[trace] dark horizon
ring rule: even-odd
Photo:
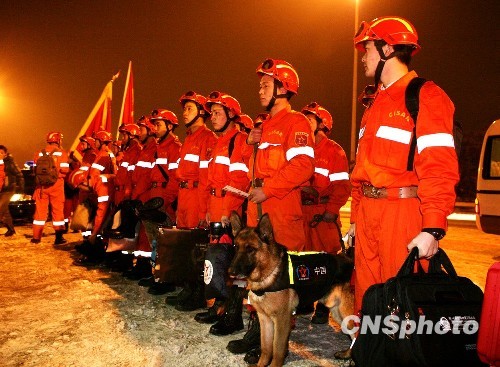
[[[226,91],[238,99],[244,112],[254,118],[261,110],[257,97],[258,81],[255,72],[257,65],[267,57],[282,58],[293,64],[300,76],[299,95],[290,101],[297,111],[313,100],[325,106],[334,116],[333,138],[349,153],[353,62],[354,0],[332,1],[278,0],[241,2],[229,0],[194,4],[181,1],[151,1],[140,4],[133,1],[89,1],[81,2],[9,1],[0,4],[0,123],[3,129],[0,144],[5,144],[21,164],[43,145],[47,131],[60,130],[65,136],[64,148],[68,149],[88,116],[106,84],[119,69],[123,72],[113,87],[113,130],[118,124],[128,61],[133,61],[136,118],[158,107],[170,109],[180,117],[179,96],[190,88],[206,95],[213,90]],[[498,1],[368,0],[360,0],[359,21],[386,15],[400,15],[410,20],[417,28],[422,48],[410,65],[422,76],[433,80],[444,89],[455,103],[457,119],[462,122],[466,135],[482,132],[499,116],[499,103],[496,41],[499,35],[496,19],[500,9]],[[358,66],[358,93],[370,82]],[[357,105],[358,127],[363,106]],[[181,125],[176,132],[183,138],[185,130]]]

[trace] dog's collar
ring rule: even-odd
[[[281,269],[281,265],[284,258],[280,258],[280,260],[274,270],[265,278],[259,282],[253,284],[251,290],[255,295],[260,296],[261,296],[265,293],[271,291],[276,291],[275,289],[271,290],[271,286],[275,283],[274,281],[276,277],[279,273]],[[258,289],[253,289],[254,287],[253,286],[254,286]]]

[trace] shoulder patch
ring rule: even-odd
[[[295,132],[295,144],[298,146],[306,146],[308,141],[308,138],[309,134],[305,132]]]

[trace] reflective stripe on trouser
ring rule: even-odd
[[[407,246],[414,237],[422,230],[422,217],[419,210],[420,202],[418,198],[392,200],[388,199],[374,199],[362,197],[359,204],[356,222],[355,243],[355,311],[360,310],[364,293],[371,285],[384,282],[396,275],[408,254]],[[422,261],[423,267],[427,268],[427,261]]]
[[[178,228],[193,228],[198,226],[199,220],[199,205],[198,188],[191,188],[185,189],[181,188],[183,189],[179,189],[178,200],[177,215],[177,219],[176,223]]]
[[[50,203],[52,221],[56,223],[62,223],[62,225],[53,225],[54,230],[64,230],[64,203],[65,199],[64,192],[64,182],[62,178],[59,178],[53,186],[47,187],[37,187],[33,195],[33,198],[36,202],[36,209],[33,217],[34,221],[46,221],[48,216],[48,208]],[[40,239],[43,231],[43,225],[33,224],[33,239]]]
[[[301,203],[300,190],[295,189],[282,199],[273,197],[269,198],[262,203],[262,214],[268,213],[272,224],[275,240],[279,243],[287,247],[288,250],[295,251],[304,251],[306,242],[304,231],[304,224]],[[247,220],[248,226],[255,227],[257,224],[257,205],[249,201],[247,211]]]
[[[304,229],[306,241],[306,251],[324,251],[330,253],[336,254],[341,248],[340,242],[339,225],[340,220],[338,219],[336,223],[319,222],[316,227],[312,228],[309,224],[313,219],[314,215],[324,213],[326,205],[318,205],[302,206],[304,217]]]

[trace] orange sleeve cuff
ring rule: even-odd
[[[441,228],[445,230],[446,232],[447,228],[447,218],[441,213],[435,212],[431,212],[429,213],[425,213],[423,216],[423,221],[422,228]]]

